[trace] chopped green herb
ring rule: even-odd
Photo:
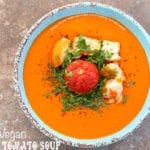
[[[87,107],[93,109],[98,109],[100,105],[101,106],[106,106],[105,102],[102,99],[102,92],[104,84],[104,78],[101,78],[97,86],[94,90],[89,93],[85,94],[74,94],[72,91],[68,91],[64,93],[62,98],[62,102],[64,106],[64,110],[76,109],[77,108]]]
[[[100,72],[106,63],[104,62],[108,59],[111,58],[113,54],[107,51],[99,50],[90,50],[90,46],[86,44],[85,40],[81,35],[77,43],[77,49],[71,49],[72,45],[71,45],[70,49],[67,50],[66,54],[65,59],[62,64],[58,67],[55,67],[50,64],[48,64],[48,68],[49,68],[48,72],[49,76],[48,75],[47,80],[50,80],[54,88],[53,92],[55,95],[62,94],[62,98],[63,110],[66,111],[74,109],[80,109],[84,107],[86,107],[92,109],[97,109],[97,111],[100,106],[106,106],[106,103],[104,102],[102,97],[104,84],[109,79],[104,76],[101,76],[97,85],[92,91],[86,94],[78,94],[73,92],[67,87],[66,82],[64,78],[64,75],[70,77],[74,74],[70,71],[66,71],[66,67],[73,61],[80,58],[84,60],[86,60],[90,61],[96,65]],[[122,104],[126,103],[127,99],[128,99],[128,95],[124,95]],[[115,71],[113,72],[109,71],[109,75],[112,77],[116,76],[116,72]],[[129,87],[134,84],[136,83],[132,81],[125,86]],[[83,69],[79,70],[78,74],[83,74]],[[103,46],[103,42],[101,40],[100,43],[101,47]],[[86,52],[89,55],[82,55]],[[47,98],[49,94],[50,93],[47,94]]]
[[[79,50],[68,50],[67,53],[66,57],[64,61],[61,66],[62,67],[53,67],[53,66],[49,64],[48,67],[50,71],[48,72],[52,72],[52,76],[54,77],[49,77],[49,79],[51,79],[54,84],[55,88],[53,92],[56,95],[62,93],[62,101],[64,108],[65,111],[78,108],[86,107],[92,109],[97,109],[101,106],[106,106],[106,105],[102,98],[103,88],[106,79],[102,77],[101,77],[96,87],[90,93],[84,94],[77,94],[71,91],[70,90],[66,85],[64,78],[64,75],[71,76],[72,76],[72,72],[66,72],[65,70],[68,65],[75,59],[76,59],[81,55],[82,51],[82,50],[77,49]],[[92,53],[92,56],[90,55],[87,56],[82,59],[88,60],[96,64],[100,70],[104,66],[104,62],[108,56],[106,52],[97,50],[92,51],[88,50],[86,50],[90,53]],[[83,44],[85,47],[82,37],[80,40],[80,41],[83,49]],[[79,73],[80,75],[82,72],[82,70],[80,70]]]
[[[83,51],[79,49],[73,50],[75,49],[70,49],[69,51],[68,49],[68,54],[69,52],[72,56],[72,59],[77,59],[81,57],[81,52]]]
[[[84,48],[84,50],[89,48],[88,44],[87,46],[86,43],[85,39],[81,36],[80,35],[79,40],[77,44],[77,48],[82,49],[83,50]]]
[[[64,107],[64,111],[68,111],[69,110],[78,108],[87,107],[93,109],[98,109],[100,105],[101,106],[106,106],[105,102],[102,99],[103,88],[105,80],[105,79],[101,77],[96,87],[90,93],[84,94],[77,94],[69,90],[67,86],[66,85],[65,81],[63,77],[66,72],[65,71],[65,67],[63,67],[64,66],[68,65],[68,64],[67,60],[63,66],[62,64],[62,67],[60,71],[59,68],[51,67],[53,66],[49,65],[49,70],[50,68],[53,73],[53,78],[59,82],[55,82],[55,85],[54,94],[57,95],[61,93],[62,93],[62,102]],[[72,73],[68,72],[67,73],[68,75],[72,75]],[[78,72],[81,73],[81,72],[82,71]]]
[[[48,91],[47,92],[45,95],[46,98],[50,98],[49,97],[51,93],[52,92]]]
[[[130,81],[126,84],[127,89],[128,88],[131,87],[136,84],[135,83],[135,82],[136,81],[132,80]]]
[[[99,69],[102,69],[104,67],[105,63],[103,62],[107,61],[105,60],[111,57],[111,54],[106,51],[96,50],[95,50],[93,55],[88,57],[87,56],[87,60],[88,60],[96,64]]]
[[[100,44],[101,49],[103,46],[103,41],[101,39]]]
[[[62,91],[63,90],[59,87],[55,87],[54,92],[55,95],[57,95],[61,93]]]
[[[73,57],[72,53],[67,52],[66,57],[64,61],[61,66],[62,66],[62,69],[65,69],[69,63],[71,63],[73,59]]]
[[[118,73],[116,69],[112,69],[106,66],[102,68],[101,71],[101,75],[109,79],[112,79],[116,77],[117,73]]]
[[[122,105],[123,103],[123,105],[126,104],[126,103],[128,99],[128,95],[123,95]]]

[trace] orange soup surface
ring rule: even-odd
[[[144,50],[139,42],[131,32],[126,28],[122,25],[116,21],[110,18],[105,17],[94,14],[84,14],[82,15],[72,16],[58,21],[55,23],[47,27],[36,39],[31,46],[26,58],[24,66],[24,83],[27,96],[30,104],[32,108],[45,124],[57,131],[65,135],[77,138],[83,138],[85,139],[101,137],[109,135],[118,131],[125,127],[138,113],[142,107],[148,92],[149,86],[150,77],[149,66]],[[67,37],[68,39],[73,40],[76,35],[82,35],[93,38],[101,40],[105,40],[116,41],[120,42],[121,47],[120,54],[121,58],[120,65],[123,70],[126,77],[126,80],[124,84],[124,88],[123,95],[128,95],[128,99],[126,103],[122,104],[123,103],[109,105],[108,107],[100,107],[99,111],[91,110],[86,108],[79,110],[73,110],[65,112],[62,111],[63,106],[61,102],[61,95],[55,96],[51,93],[47,98],[45,94],[53,89],[49,81],[42,80],[47,76],[47,72],[48,68],[46,64],[51,63],[52,50],[56,42],[63,37]],[[130,87],[126,87],[126,83],[130,82],[134,81],[136,83]]]

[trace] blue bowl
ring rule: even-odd
[[[105,137],[92,139],[79,139],[67,136],[60,133],[54,130],[45,124],[37,115],[32,108],[27,98],[24,86],[23,75],[24,63],[29,49],[31,45],[39,34],[48,26],[54,22],[62,18],[73,15],[80,14],[90,13],[94,13],[112,18],[113,18],[124,25],[126,27],[136,36],[145,50],[148,61],[150,60],[150,37],[139,23],[131,17],[123,12],[115,8],[105,5],[99,3],[87,2],[80,3],[76,3],[61,7],[50,12],[43,17],[34,24],[28,32],[21,44],[16,54],[16,57],[14,65],[15,79],[14,77],[15,85],[15,89],[18,100],[20,105],[24,112],[32,123],[43,133],[49,137],[62,142],[69,145],[79,147],[98,147],[110,144],[119,141],[125,137],[140,125],[140,124],[145,117],[149,113],[150,109],[150,89],[144,104],[141,110],[133,120],[125,127],[121,130],[115,133]]]

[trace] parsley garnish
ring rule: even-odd
[[[49,98],[50,94],[51,94],[50,91],[47,91],[47,93],[45,95],[46,98]]]
[[[123,105],[126,104],[126,103],[128,99],[128,95],[123,95],[122,105],[123,103]]]
[[[100,105],[101,106],[106,106],[105,102],[102,99],[103,88],[105,80],[105,78],[101,77],[97,85],[90,93],[84,94],[77,94],[69,90],[67,86],[66,85],[65,81],[63,77],[65,73],[65,67],[59,68],[54,67],[49,64],[49,68],[52,72],[53,73],[53,77],[54,87],[55,87],[53,92],[55,95],[62,94],[62,101],[64,108],[65,111],[78,108],[87,107],[93,109],[98,109]],[[65,64],[61,66],[66,66],[67,64],[68,63],[64,62]],[[49,78],[51,82],[51,80],[53,78]]]
[[[66,67],[74,60],[77,59],[76,57],[81,55],[82,51],[83,50],[77,49],[79,50],[68,50],[67,53],[66,58],[60,67],[54,67],[50,64],[48,65],[49,69],[49,72],[52,72],[51,78],[49,77],[48,79],[52,82],[54,83],[54,87],[55,87],[53,92],[55,95],[62,94],[62,101],[64,108],[62,108],[66,111],[73,109],[79,109],[85,107],[92,109],[97,109],[101,106],[106,106],[106,105],[102,98],[103,89],[104,83],[106,79],[102,77],[100,78],[98,83],[96,87],[89,93],[85,94],[78,94],[71,91],[70,90],[66,85],[64,78],[65,73],[66,74],[69,76],[73,75],[72,74],[71,72],[65,72]],[[98,67],[100,69],[103,67],[105,59],[106,59],[107,55],[105,52],[95,50],[95,51],[96,52],[92,51],[92,56],[89,55],[82,58],[82,59],[91,61],[91,62],[95,63]],[[90,54],[90,49],[89,52]]]
[[[135,82],[136,81],[132,80],[130,81],[126,84],[127,89],[128,88],[131,87],[136,84],[135,83]]]
[[[86,45],[86,43],[85,39],[81,36],[80,35],[79,40],[77,44],[77,48],[84,50],[88,49],[89,47],[90,46]]]
[[[106,106],[105,102],[102,99],[103,88],[104,82],[104,78],[101,78],[98,83],[96,88],[92,91],[90,93],[84,94],[76,94],[71,91],[68,90],[66,93],[66,90],[62,97],[62,102],[64,106],[64,110],[76,109],[77,108],[87,107],[93,109],[97,109],[101,106]]]
[[[53,85],[54,89],[52,92],[56,95],[61,94],[62,96],[62,98],[63,110],[66,111],[74,109],[79,109],[84,107],[92,109],[99,109],[100,106],[106,106],[106,104],[103,100],[102,96],[103,92],[103,88],[105,83],[107,79],[104,77],[100,77],[99,81],[96,87],[90,92],[85,94],[81,94],[75,93],[68,88],[65,81],[64,76],[64,75],[71,76],[72,76],[72,72],[67,72],[65,71],[67,66],[73,61],[79,58],[85,60],[92,61],[90,62],[94,63],[98,68],[100,72],[105,65],[105,61],[111,57],[113,55],[107,51],[97,50],[90,50],[90,46],[88,45],[86,45],[86,43],[85,39],[81,36],[80,35],[79,40],[77,43],[77,48],[75,49],[71,49],[71,48],[67,50],[65,59],[62,64],[58,67],[55,67],[50,64],[48,64],[49,71],[47,72],[50,72],[49,77],[46,79],[50,80]],[[83,55],[83,52],[87,52],[89,54],[87,55]],[[100,44],[102,45],[103,43],[101,42]],[[80,72],[82,73],[82,69]]]
[[[105,60],[111,57],[111,54],[106,51],[97,50],[93,51],[93,52],[92,56],[89,56],[85,59],[88,60],[96,64],[98,68],[98,69],[102,69],[103,68],[105,64]]]

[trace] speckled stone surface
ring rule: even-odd
[[[19,132],[24,131],[27,136],[16,139],[16,140],[21,141],[34,141],[38,142],[43,141],[52,141],[50,139],[38,131],[30,122],[26,117],[19,106],[19,105],[14,94],[12,77],[13,75],[13,65],[16,51],[22,39],[31,25],[37,21],[41,17],[46,13],[55,8],[69,3],[78,2],[83,0],[30,0],[0,0],[0,150],[4,150],[3,143],[5,141],[13,141],[13,137],[7,137],[3,138],[1,134],[5,131],[12,132]],[[140,127],[134,131],[131,135],[127,137],[123,140],[117,143],[102,148],[90,149],[93,150],[99,150],[97,149],[106,150],[150,150],[150,114],[144,120]],[[96,0],[94,1],[103,3],[108,4],[121,9],[132,16],[150,33],[150,0]],[[61,150],[80,150],[79,148],[75,148],[64,145],[62,145],[58,148]]]

